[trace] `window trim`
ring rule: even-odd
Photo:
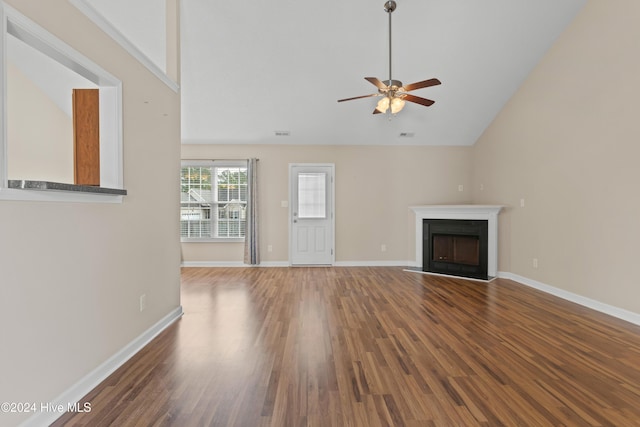
[[[0,1],[0,41],[3,47],[0,57],[0,81],[2,97],[0,105],[0,200],[12,200],[115,203],[122,203],[123,196],[118,194],[106,194],[84,193],[80,190],[72,191],[37,190],[9,188],[8,165],[7,120],[7,104],[6,39],[9,34],[17,38],[76,73],[93,82],[100,88],[100,137],[102,142],[100,150],[101,164],[101,187],[123,190],[124,179],[123,172],[122,82],[104,69],[68,45],[10,6]]]
[[[181,162],[181,170],[186,167],[196,167],[219,168],[229,167],[233,168],[241,167],[248,168],[247,160],[222,160],[214,159],[216,160],[208,159],[199,160],[189,159],[183,159]],[[241,243],[245,242],[245,237],[186,237],[180,236],[181,243]]]

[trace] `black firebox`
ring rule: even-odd
[[[488,280],[488,221],[483,220],[423,219],[423,262],[422,271]]]

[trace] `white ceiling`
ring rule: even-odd
[[[128,39],[133,43],[157,66],[162,70],[166,71],[166,43],[162,41],[166,40],[166,11],[165,0],[79,0],[89,5]]]
[[[406,84],[435,77],[443,81],[440,86],[416,90],[412,94],[436,100],[431,108],[409,103],[390,121],[388,115],[372,115],[377,97],[338,103],[338,99],[375,93],[377,89],[363,78],[370,76],[388,80],[388,19],[383,0],[353,0],[338,2],[280,0],[243,2],[212,0],[188,0],[182,2],[182,134],[184,143],[349,144],[472,145],[517,89],[554,41],[587,1],[581,0],[397,0],[397,9],[393,14],[393,77]],[[291,136],[277,137],[274,131],[289,131]],[[400,132],[415,133],[413,138],[400,138]]]

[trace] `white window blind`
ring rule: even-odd
[[[298,173],[298,217],[303,219],[306,218],[326,218],[327,213],[326,198],[326,186],[327,178],[326,173]]]

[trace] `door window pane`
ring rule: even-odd
[[[326,173],[298,173],[298,217],[303,219],[306,218],[326,218]]]

